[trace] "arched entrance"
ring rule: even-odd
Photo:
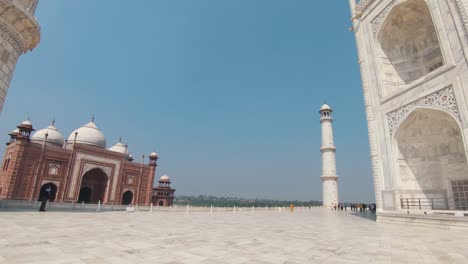
[[[158,206],[164,206],[164,201],[160,200],[158,204]]]
[[[468,182],[468,168],[462,134],[458,124],[452,116],[440,110],[417,108],[410,114],[400,126],[395,135],[397,145],[396,172],[396,179],[401,198],[420,198],[445,199],[450,208],[455,209],[465,206],[468,201],[465,193],[459,194],[458,182]]]
[[[128,205],[132,204],[133,196],[133,192],[131,191],[127,191],[125,192],[124,193],[122,199],[122,205]]]
[[[391,94],[397,90],[403,85],[407,84],[437,69],[445,64],[441,49],[437,31],[434,25],[430,9],[425,0],[407,0],[393,7],[383,23],[378,34],[378,39],[381,49],[381,70],[385,85],[382,92],[384,96]]]
[[[98,201],[104,202],[104,200],[107,188],[108,180],[108,176],[100,169],[96,168],[89,171],[84,174],[82,178],[80,191],[78,199],[78,202],[93,203],[98,203]]]
[[[87,203],[91,203],[91,199],[92,191],[89,187],[82,187],[80,190],[78,201],[78,203],[83,203],[81,202]]]
[[[48,184],[45,184],[41,187],[38,199],[41,200],[45,197],[45,198],[49,198],[47,199],[52,202],[55,201],[57,191],[57,187],[55,184],[51,183],[46,183]]]

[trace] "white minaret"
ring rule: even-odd
[[[339,202],[338,193],[338,184],[337,186],[338,177],[336,174],[336,164],[335,153],[336,149],[334,145],[333,136],[333,130],[332,125],[333,119],[331,115],[332,111],[333,111],[329,105],[324,104],[319,111],[321,115],[320,121],[322,126],[322,145],[321,149],[322,155],[322,174],[321,178],[323,183],[323,206],[327,208],[331,207]]]

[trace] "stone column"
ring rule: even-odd
[[[336,149],[334,145],[332,123],[333,119],[331,116],[332,110],[326,103],[320,109],[322,129],[322,145],[321,149],[322,155],[322,175],[321,177],[323,185],[323,206],[327,208],[331,207],[339,202],[338,191],[338,186],[337,184],[338,178],[336,174],[336,164],[335,153]]]
[[[38,0],[0,0],[0,111],[2,110],[13,73],[18,59],[20,55],[32,49],[37,46],[40,40],[40,27],[34,15]]]

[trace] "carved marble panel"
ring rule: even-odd
[[[356,5],[355,10],[357,12],[363,12],[366,7],[370,5],[369,4],[373,2],[375,0],[363,0],[359,1]]]
[[[464,27],[465,32],[468,33],[468,1],[464,0],[456,0],[456,2],[458,6],[459,13],[461,17]]]
[[[374,38],[375,37],[382,23],[385,19],[393,7],[398,4],[406,0],[394,0],[386,7],[370,22],[373,34],[374,34]]]
[[[450,112],[460,120],[461,120],[460,115],[456,101],[452,86],[450,86],[431,94],[391,112],[387,113],[387,118],[389,130],[392,136],[401,123],[412,111],[415,107],[420,106],[434,106],[441,107],[445,109]]]

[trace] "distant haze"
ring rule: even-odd
[[[121,135],[138,163],[143,152],[146,156],[154,150],[160,155],[157,177],[168,173],[178,194],[195,195],[201,194],[250,198],[264,198],[286,200],[321,200],[321,134],[318,110],[325,100],[334,110],[334,126],[340,196],[342,200],[370,202],[374,199],[364,107],[354,36],[348,29],[351,25],[348,1],[321,1],[299,0],[295,1],[257,0],[220,1],[216,0],[144,1],[83,0],[79,1],[48,0],[40,2],[36,13],[42,29],[41,43],[36,49],[20,58],[12,81],[4,110],[1,117],[0,140],[6,142],[10,131],[29,116],[36,129],[46,127],[54,117],[57,127],[65,136],[89,121],[92,114],[96,114],[96,123],[107,137],[108,147],[116,143]]]

